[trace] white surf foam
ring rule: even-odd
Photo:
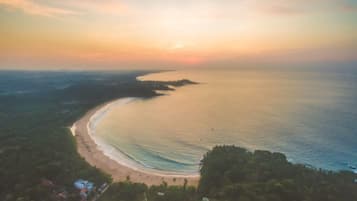
[[[97,145],[98,149],[105,155],[111,159],[122,165],[138,171],[161,176],[166,176],[189,177],[195,177],[199,174],[180,172],[174,172],[161,170],[157,170],[149,167],[145,164],[143,164],[136,160],[131,156],[127,153],[124,153],[120,150],[111,145],[103,139],[95,134],[95,129],[100,120],[108,113],[113,106],[123,106],[137,100],[141,98],[129,97],[127,98],[122,98],[115,101],[109,103],[95,112],[90,118],[87,125],[88,134]]]

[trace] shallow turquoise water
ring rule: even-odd
[[[284,70],[243,69],[239,70],[185,70],[159,73],[145,76],[139,79],[152,80],[174,80],[185,78],[200,82],[202,84],[182,87],[166,95],[146,100],[138,99],[132,99],[124,104],[113,104],[108,111],[99,118],[94,129],[94,135],[109,147],[111,154],[126,153],[119,160],[126,158],[132,165],[149,170],[155,170],[188,174],[197,172],[202,155],[214,145],[223,144],[233,144],[251,149],[264,149],[285,153],[291,161],[298,163],[306,163],[316,167],[334,170],[343,169],[348,169],[348,165],[357,165],[357,73],[353,71],[341,72],[329,70],[299,70],[291,71]]]

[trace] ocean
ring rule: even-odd
[[[200,160],[206,152],[216,145],[232,144],[252,150],[258,149],[284,153],[291,162],[305,164],[329,170],[344,170],[357,165],[357,71],[353,70],[341,71],[321,68],[317,69],[294,69],[282,68],[278,69],[250,68],[242,69],[203,69],[168,71],[150,74],[137,78],[141,80],[176,80],[185,78],[200,83],[196,85],[189,85],[177,88],[173,91],[163,92],[165,95],[149,99],[143,99],[132,97],[112,104],[96,114],[90,123],[91,133],[105,153],[120,162],[143,170],[159,172],[165,174],[198,174]]]

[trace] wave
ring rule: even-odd
[[[200,164],[198,163],[188,162],[172,158],[170,158],[161,154],[160,152],[156,151],[146,148],[141,145],[137,144],[134,145],[143,152],[145,152],[145,154],[150,156],[150,157],[155,159],[155,158],[165,162],[182,166],[190,166],[192,167],[197,166]],[[159,167],[158,169],[160,169]]]
[[[210,150],[210,148],[196,144],[190,143],[189,142],[177,139],[175,139],[175,143],[176,142],[186,147],[189,147],[193,149],[194,150],[200,150],[200,151],[205,153]]]
[[[101,150],[106,156],[120,164],[135,170],[163,176],[167,175],[174,176],[185,176],[189,177],[198,175],[198,171],[192,172],[181,172],[169,171],[157,167],[153,167],[139,160],[130,154],[124,151],[119,147],[113,143],[109,143],[103,139],[95,135],[95,130],[96,126],[101,119],[107,114],[111,107],[120,105],[124,105],[141,98],[129,97],[127,98],[122,98],[108,104],[96,111],[91,117],[87,124],[88,134],[97,145],[99,150]],[[194,166],[198,164],[191,163],[187,163],[179,161],[165,157],[155,154],[147,152],[149,154],[158,159],[169,162],[183,165],[188,166]]]
[[[151,168],[155,169],[155,167],[153,167],[144,163],[137,159],[135,157],[124,151],[118,146],[114,144],[109,144],[114,147],[115,147],[118,152],[122,154],[126,157],[139,165],[141,165],[147,168]]]

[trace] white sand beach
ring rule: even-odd
[[[114,181],[124,181],[128,178],[133,182],[144,183],[148,185],[157,185],[161,184],[165,182],[169,185],[183,185],[186,178],[188,185],[198,186],[199,176],[197,175],[178,175],[164,174],[148,171],[143,170],[139,168],[132,167],[124,161],[120,162],[114,160],[106,155],[100,149],[97,143],[91,138],[88,124],[93,116],[98,111],[109,105],[115,101],[111,101],[113,102],[103,104],[96,107],[87,112],[83,117],[74,123],[71,129],[72,133],[76,139],[77,145],[77,150],[82,157],[90,164],[111,175]]]

